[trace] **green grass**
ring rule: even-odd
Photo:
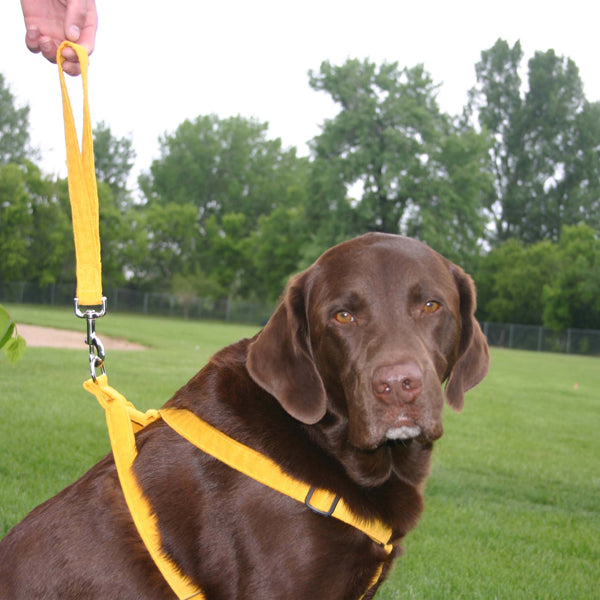
[[[589,599],[598,597],[600,576],[600,362],[598,358],[522,352],[493,349],[491,375],[468,395],[462,415],[445,411],[445,435],[436,445],[433,470],[426,489],[426,510],[418,527],[405,540],[406,553],[377,595],[377,600],[538,599]],[[93,397],[81,389],[81,382],[88,376],[87,353],[84,343],[81,350],[27,349],[23,360],[12,368],[3,356],[0,364],[0,537],[29,510],[73,481],[109,450],[102,411]],[[108,313],[97,325],[99,335],[117,335],[150,346],[145,352],[112,351],[107,345],[107,367],[111,383],[141,409],[160,406],[223,345],[257,331],[252,327]],[[85,323],[75,318],[69,310],[10,305],[9,310],[18,321],[84,330]]]

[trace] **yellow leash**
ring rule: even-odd
[[[268,458],[227,436],[184,409],[149,410],[145,413],[140,412],[117,391],[109,385],[104,366],[104,348],[95,333],[95,319],[102,316],[106,309],[106,300],[102,295],[98,201],[93,152],[93,142],[87,90],[88,55],[84,48],[70,42],[65,42],[58,48],[57,57],[62,92],[69,187],[77,266],[77,296],[75,306],[76,315],[87,319],[91,378],[83,384],[84,388],[95,396],[105,411],[108,431],[118,476],[126,502],[140,536],[162,575],[180,600],[204,600],[203,593],[163,552],[156,519],[135,477],[133,465],[138,453],[134,433],[162,417],[165,423],[190,442],[236,470],[304,504],[318,514],[338,519],[360,530],[381,546],[389,555],[393,548],[390,542],[392,531],[388,526],[378,521],[366,521],[355,516],[343,500],[328,490],[316,489],[284,473],[279,466]],[[62,66],[62,49],[66,46],[73,48],[77,53],[81,67],[83,90],[83,122],[82,146],[80,150]],[[378,581],[383,567],[382,563],[369,584],[368,590]],[[102,369],[101,375],[96,374],[97,367]]]
[[[102,296],[99,230],[99,211],[93,152],[93,140],[87,90],[87,75],[88,59],[87,52],[81,46],[65,41],[56,52],[62,93],[69,188],[74,234],[77,268],[77,289],[76,314],[78,305],[96,307],[102,305],[102,311],[91,309],[77,314],[88,319],[88,342],[90,346],[90,365],[92,378],[84,383],[84,388],[94,394],[105,410],[110,441],[121,486],[129,509],[140,536],[163,576],[180,600],[192,598],[199,600],[204,597],[201,592],[163,553],[155,518],[138,484],[132,469],[137,453],[134,432],[159,417],[157,410],[141,414],[122,395],[109,385],[104,370],[104,349],[95,334],[94,325],[95,318],[104,314],[106,303]],[[83,119],[82,147],[80,152],[72,111],[62,67],[62,49],[66,46],[73,48],[77,53],[81,67],[84,106]],[[95,367],[102,367],[103,374],[96,378]]]

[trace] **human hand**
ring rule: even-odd
[[[30,51],[41,54],[51,62],[56,62],[56,53],[60,44],[66,40],[80,44],[90,55],[94,48],[97,25],[97,14],[94,0],[21,0],[26,29],[26,44]],[[79,75],[80,67],[75,51],[70,48],[65,48],[62,53],[65,60],[63,64],[63,70],[70,75]]]

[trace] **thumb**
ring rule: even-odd
[[[72,42],[78,42],[87,17],[88,4],[87,0],[67,0],[65,19],[65,38]]]

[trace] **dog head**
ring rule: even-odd
[[[391,442],[416,438],[429,443],[442,435],[443,382],[447,403],[459,412],[463,405],[464,393],[483,379],[490,365],[487,344],[474,315],[476,304],[473,282],[463,270],[420,242],[399,236],[383,234],[367,234],[338,245],[323,254],[310,268],[291,279],[280,304],[266,326],[250,346],[247,365],[251,377],[275,398],[290,415],[305,424],[313,425],[326,420],[344,430],[347,443],[360,451],[373,451]]]

